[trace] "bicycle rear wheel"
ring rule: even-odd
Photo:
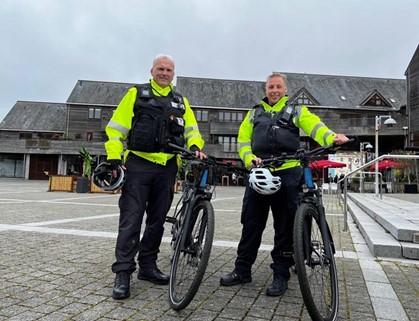
[[[334,256],[327,258],[325,254],[325,248],[327,245],[332,253],[332,244],[330,244],[329,235],[322,235],[319,224],[319,214],[314,204],[304,203],[300,205],[297,211],[294,224],[294,256],[300,288],[305,305],[310,316],[315,321],[333,321],[337,319],[338,313],[338,303],[339,299],[338,288],[337,271]]]
[[[195,205],[192,214],[190,228],[190,232],[186,239],[185,245],[182,250],[180,241],[178,241],[173,255],[169,287],[169,298],[171,307],[175,310],[180,310],[185,308],[191,302],[198,290],[204,276],[208,263],[212,246],[214,231],[214,210],[209,200],[199,200]],[[185,227],[183,227],[182,235],[185,231]],[[183,238],[181,234],[178,239]]]

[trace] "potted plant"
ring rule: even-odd
[[[92,165],[96,160],[97,157],[92,157],[85,147],[86,146],[82,146],[81,151],[80,149],[79,153],[83,160],[83,173],[82,177],[78,177],[77,179],[76,192],[79,193],[85,193],[89,192],[89,186],[90,178],[92,170]]]
[[[415,159],[398,159],[399,163],[403,164],[402,168],[396,170],[395,176],[398,181],[404,182],[404,188],[403,193],[418,193],[418,187],[417,183],[418,181],[418,177],[417,164]],[[403,151],[396,151],[396,154],[403,155],[412,155],[415,153]]]

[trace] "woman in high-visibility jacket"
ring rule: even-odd
[[[151,72],[152,78],[149,83],[130,88],[119,104],[106,128],[106,132],[109,139],[105,144],[108,162],[115,168],[122,165],[126,170],[126,178],[119,201],[120,214],[119,227],[115,253],[116,260],[111,269],[116,274],[113,292],[113,299],[123,299],[130,296],[130,276],[136,270],[135,256],[138,252],[138,261],[139,267],[138,278],[158,284],[167,284],[170,278],[159,270],[156,262],[164,230],[165,218],[173,198],[173,189],[177,172],[177,164],[176,157],[168,146],[168,142],[181,146],[185,145],[200,158],[206,157],[201,151],[204,145],[194,114],[190,107],[187,99],[173,90],[174,62],[169,55],[159,55],[153,62]],[[140,240],[141,226],[145,210],[147,214],[143,236]],[[122,159],[124,140],[127,140],[127,148]]]
[[[273,215],[274,235],[274,247],[271,252],[273,276],[273,281],[266,290],[266,294],[270,296],[278,296],[284,294],[290,274],[289,270],[293,263],[292,251],[293,245],[293,223],[297,205],[299,184],[302,176],[302,170],[297,160],[290,160],[272,171],[272,176],[279,176],[281,180],[280,189],[269,195],[264,194],[252,188],[247,184],[244,197],[241,217],[242,229],[242,234],[238,247],[234,270],[220,279],[221,285],[228,286],[251,282],[251,268],[256,259],[270,209]],[[348,138],[342,134],[337,134],[324,125],[318,117],[310,112],[306,106],[293,106],[287,105],[288,98],[285,75],[274,72],[268,78],[265,87],[266,97],[256,106],[248,112],[240,127],[238,136],[239,152],[240,157],[248,168],[254,167],[261,163],[262,159],[280,155],[284,152],[291,154],[300,148],[299,131],[301,129],[322,146],[334,142],[340,144],[347,142]]]

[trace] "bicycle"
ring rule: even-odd
[[[303,175],[297,210],[295,215],[293,235],[295,267],[304,303],[311,318],[316,321],[334,321],[338,318],[339,298],[337,271],[334,255],[335,249],[331,232],[326,219],[322,198],[322,190],[314,183],[309,163],[328,151],[336,151],[340,146],[332,144],[311,150],[300,149],[293,155],[282,154],[281,156],[264,159],[259,167],[278,167],[287,160],[299,160],[303,170]]]
[[[196,294],[203,279],[208,264],[213,242],[215,220],[213,207],[211,201],[218,177],[217,169],[221,166],[227,167],[227,171],[232,170],[242,172],[249,172],[243,168],[217,161],[212,156],[201,160],[196,158],[194,153],[173,144],[169,144],[181,157],[192,162],[193,170],[188,173],[185,186],[182,195],[175,208],[173,216],[168,215],[165,220],[173,225],[171,231],[172,236],[171,245],[173,251],[171,261],[171,266],[169,286],[169,301],[172,308],[177,311],[181,310],[188,306]]]

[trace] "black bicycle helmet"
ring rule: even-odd
[[[124,169],[119,164],[116,170],[118,175],[114,178],[113,171],[113,167],[110,163],[102,162],[96,168],[93,173],[93,181],[95,185],[102,189],[106,191],[114,191],[122,187],[125,181],[126,175],[125,177]]]

